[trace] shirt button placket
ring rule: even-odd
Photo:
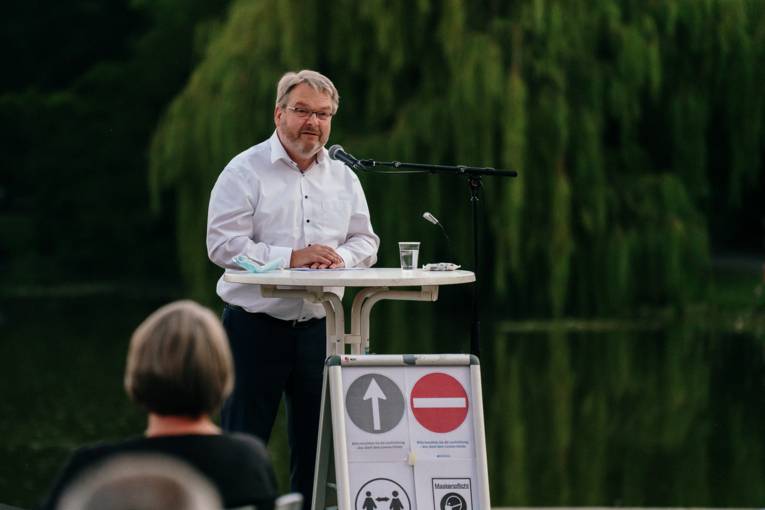
[[[301,188],[301,193],[303,197],[302,206],[303,204],[303,215],[306,220],[303,226],[303,238],[307,245],[310,246],[308,242],[310,237],[306,227],[311,223],[309,217],[311,213],[311,204],[308,199],[308,195],[305,188],[306,186],[305,174],[301,171],[301,178],[300,182]],[[306,302],[301,300],[300,310],[297,317],[303,317],[306,313]],[[294,322],[295,324],[298,320],[297,318]]]
[[[305,174],[301,174],[301,193],[303,197],[303,209],[305,221],[303,230],[304,234],[304,239],[307,246],[311,246],[310,240],[311,238],[309,231],[308,226],[310,226],[311,221],[310,217],[313,212],[313,206],[312,201],[309,201],[309,196],[306,189],[306,185]]]

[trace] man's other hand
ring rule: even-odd
[[[325,245],[315,244],[302,249],[292,251],[290,262],[290,267],[307,267],[313,269],[339,268],[344,267],[344,262],[342,258],[334,249]]]

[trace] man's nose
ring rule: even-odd
[[[304,121],[304,126],[309,127],[312,129],[318,129],[318,127],[320,123],[317,116],[315,116],[315,113],[311,113]]]

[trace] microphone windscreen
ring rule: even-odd
[[[337,159],[337,152],[339,151],[344,152],[343,148],[340,144],[336,144],[332,146],[331,146],[328,151],[329,157],[332,159]]]
[[[422,216],[425,219],[435,225],[439,224],[438,223],[438,220],[429,212],[424,212]]]

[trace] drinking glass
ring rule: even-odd
[[[420,242],[399,242],[400,264],[402,270],[412,270],[418,268],[418,259],[420,244]]]

